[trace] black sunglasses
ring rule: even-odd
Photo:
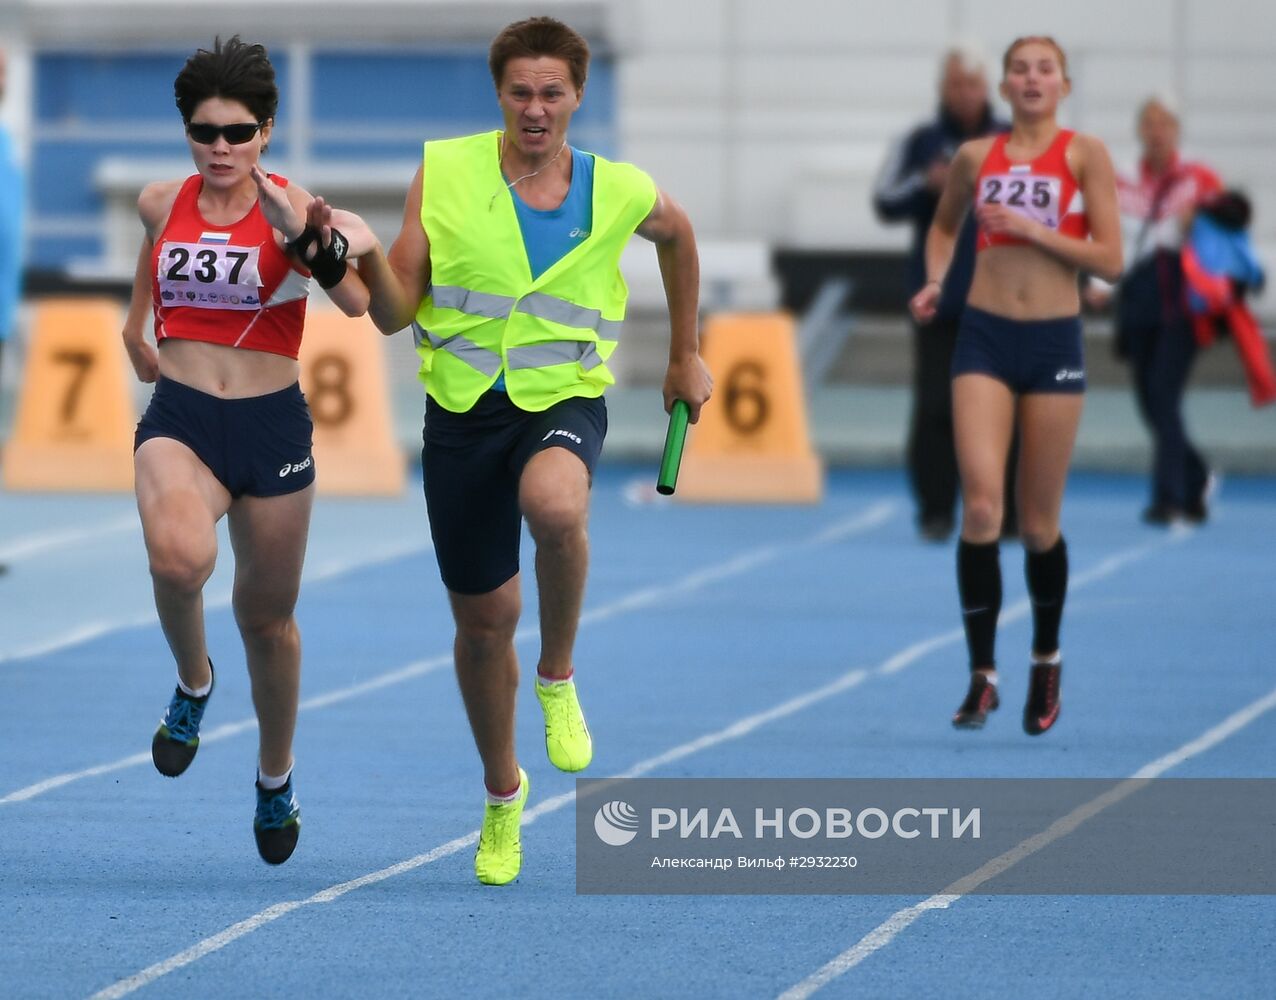
[[[204,123],[188,123],[186,129],[188,135],[194,142],[205,145],[210,145],[216,142],[219,137],[224,137],[229,145],[238,145],[248,143],[267,122],[263,121],[254,123],[237,123],[220,126]]]

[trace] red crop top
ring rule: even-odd
[[[1078,183],[1067,163],[1065,154],[1074,131],[1061,129],[1046,150],[1033,160],[1022,162],[1011,161],[1006,155],[1007,134],[997,135],[981,166],[976,181],[976,203],[1000,204],[1071,237],[1084,238],[1090,234]],[[980,228],[977,240],[977,250],[1004,245],[1024,245],[1025,241],[1008,235],[987,233]]]
[[[197,201],[203,181],[197,173],[183,183],[152,255],[152,290],[157,343],[169,338],[193,340],[267,352],[296,358],[300,349],[310,279],[296,271],[280,247],[257,202],[243,218],[228,226],[213,226],[201,216]],[[287,179],[271,175],[276,184],[287,187]]]

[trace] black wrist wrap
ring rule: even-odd
[[[348,250],[348,241],[335,227],[330,229],[331,241],[327,247],[323,246],[319,230],[308,225],[298,237],[285,245],[285,251],[293,255],[310,269],[312,275],[323,289],[331,289],[341,282],[347,272],[346,254]]]

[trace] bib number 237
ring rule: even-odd
[[[258,267],[259,247],[211,246],[204,244],[165,242],[161,251],[158,270],[161,298],[164,304],[226,309],[259,309],[260,277]]]

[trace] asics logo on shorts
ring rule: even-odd
[[[1086,373],[1081,369],[1069,369],[1065,368],[1058,371],[1055,376],[1055,382],[1076,381],[1084,379]]]
[[[285,463],[280,470],[278,475],[281,479],[291,474],[301,472],[309,468],[312,464],[312,456],[307,456],[302,462],[295,464],[289,463]]]
[[[568,438],[578,445],[584,444],[582,438],[573,432],[561,429],[555,429],[550,431],[540,440],[545,441],[554,436],[562,436]]]

